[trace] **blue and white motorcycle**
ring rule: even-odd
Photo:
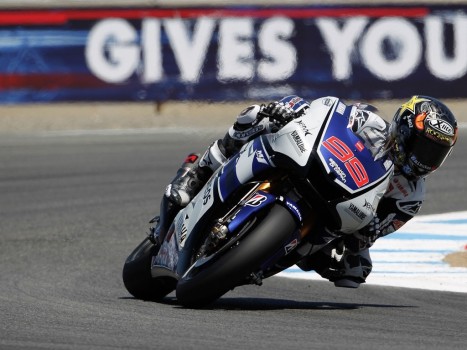
[[[244,145],[241,150],[216,171],[194,199],[178,213],[162,241],[149,236],[130,254],[123,267],[123,280],[128,291],[137,298],[159,300],[176,289],[176,298],[182,305],[196,307],[209,304],[237,286],[248,284],[261,284],[262,280],[296,264],[306,256],[311,256],[340,235],[328,236],[326,232],[338,232],[341,236],[353,232],[369,223],[393,173],[393,163],[383,154],[374,154],[361,139],[348,126],[353,106],[346,105],[337,98],[329,97],[313,101],[302,116],[291,121],[275,133],[260,136]]]

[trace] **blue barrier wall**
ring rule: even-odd
[[[467,6],[425,6],[345,7],[339,6],[183,8],[106,8],[0,11],[0,103],[13,103],[43,101],[141,101],[194,100],[224,101],[270,99],[294,93],[310,99],[325,95],[336,95],[351,99],[404,98],[413,94],[425,94],[440,97],[467,97]]]

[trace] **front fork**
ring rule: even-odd
[[[298,219],[300,239],[303,239],[311,233],[316,221],[316,214],[311,206],[302,195],[300,195],[291,183],[290,186],[284,185],[283,181],[280,180],[277,182],[281,183],[281,187],[280,191],[284,195],[278,195],[279,200],[291,211],[295,218]],[[275,185],[276,181],[273,182],[265,181],[258,186],[258,190],[259,190],[273,194],[277,192],[277,185]]]
[[[161,245],[163,242],[176,215],[182,208],[169,201],[169,199],[164,195],[163,195],[160,206],[160,212],[159,216],[154,217],[149,223],[155,225],[150,228],[150,232],[148,236],[152,243]]]
[[[251,283],[257,284],[263,278],[271,276],[281,271],[294,265],[305,256],[313,251],[312,235],[317,222],[317,217],[313,209],[306,199],[301,196],[288,178],[269,180],[255,185],[245,197],[241,201],[243,204],[234,215],[245,215],[242,209],[249,205],[253,205],[265,196],[270,197],[270,202],[278,202],[289,210],[295,219],[298,229],[291,235],[289,240],[285,242],[283,248],[271,257],[261,268],[258,272],[251,275]],[[227,225],[226,230],[232,227]],[[245,220],[240,221],[245,223]]]
[[[257,281],[262,279],[267,278],[285,270],[299,263],[303,258],[317,250],[321,249],[321,247],[317,247],[313,242],[314,233],[318,219],[315,212],[307,201],[303,199],[299,199],[297,202],[301,217],[299,224],[298,230],[284,246],[284,248],[263,265],[260,270],[250,276],[250,283],[261,284]],[[289,201],[285,201],[284,204],[291,210]]]

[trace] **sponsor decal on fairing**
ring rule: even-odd
[[[256,194],[245,203],[246,206],[257,207],[258,207],[262,204],[267,200],[267,197],[264,195],[260,194]]]
[[[306,137],[307,135],[311,135],[311,133],[308,128],[306,124],[302,121],[304,120],[299,119],[299,120],[294,121],[299,125],[305,136]]]
[[[304,143],[302,139],[298,133],[297,130],[294,130],[290,135],[290,136],[293,141],[295,145],[297,150],[301,153],[298,154],[300,155],[306,152],[307,151]]]
[[[367,216],[358,206],[352,203],[351,202],[346,210],[346,211],[358,220],[363,221]]]
[[[296,248],[298,244],[298,239],[294,239],[283,248],[285,248],[285,252],[286,256],[288,254]]]
[[[263,153],[262,150],[256,150],[256,159],[259,163],[268,164],[268,163],[265,158]]]
[[[345,173],[334,160],[333,158],[329,158],[329,165],[333,170],[339,177],[342,182],[345,183],[347,182],[346,178],[347,176]]]

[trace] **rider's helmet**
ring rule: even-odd
[[[451,152],[457,138],[457,123],[456,119],[448,107],[438,100],[434,98],[426,96],[413,96],[410,100],[402,105],[396,113],[392,121],[390,128],[391,141],[393,142],[392,155],[394,163],[399,170],[407,177],[422,177],[427,175],[436,170],[444,161]]]

